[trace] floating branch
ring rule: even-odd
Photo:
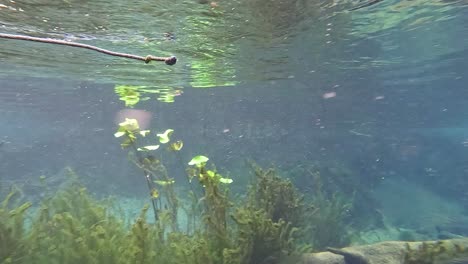
[[[140,60],[146,62],[144,63],[148,63],[151,61],[164,61],[168,65],[174,65],[178,59],[174,56],[168,57],[158,57],[150,55],[144,57],[131,54],[123,53],[116,52],[104,49],[91,45],[55,39],[34,37],[28,36],[10,34],[0,33],[0,38],[12,39],[17,40],[22,40],[38,42],[53,44],[69,46],[83,48],[96,51],[102,53],[113,56],[122,57],[132,59]]]

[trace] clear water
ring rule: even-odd
[[[97,196],[111,194],[139,200],[146,200],[144,180],[115,137],[119,117],[129,108],[148,121],[146,127],[159,133],[171,127],[177,139],[183,140],[184,148],[176,154],[161,154],[171,175],[178,181],[186,181],[185,168],[192,157],[199,154],[207,155],[218,169],[232,178],[234,191],[242,192],[248,179],[246,160],[251,159],[265,167],[273,164],[287,177],[292,178],[312,167],[320,169],[326,190],[359,193],[357,205],[347,219],[364,242],[401,239],[401,230],[409,230],[423,239],[468,236],[468,2],[435,0],[388,0],[351,12],[347,10],[362,3],[355,1],[311,1],[249,0],[202,2],[195,1],[45,1],[0,1],[0,32],[66,40],[139,55],[178,56],[177,65],[169,66],[156,62],[149,63],[113,57],[83,49],[22,41],[0,39],[0,181],[4,189],[12,183],[22,186],[31,199],[39,199],[38,182],[41,175],[46,175],[50,186],[59,186],[64,179],[64,167],[72,167]],[[127,105],[120,91],[126,87],[137,93],[140,100],[135,105]],[[379,214],[386,224],[366,223],[361,215]],[[301,184],[297,187],[306,192],[313,187]]]

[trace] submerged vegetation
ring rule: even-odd
[[[119,208],[117,199],[97,200],[91,196],[70,168],[69,173],[69,182],[57,192],[46,195],[39,205],[28,202],[24,203],[16,199],[17,190],[13,189],[0,206],[0,263],[133,263],[224,263],[228,264],[283,263],[294,260],[303,251],[312,249],[307,240],[315,224],[323,225],[324,220],[315,222],[308,217],[319,214],[319,205],[309,205],[289,180],[283,179],[272,169],[262,169],[254,164],[253,169],[255,179],[243,198],[233,198],[228,191],[228,185],[222,181],[231,182],[207,165],[208,159],[200,156],[191,161],[191,165],[187,170],[189,178],[197,182],[200,187],[199,191],[185,193],[175,192],[162,201],[166,206],[159,209],[157,222],[149,221],[146,215],[149,207],[142,208],[139,217],[128,222]],[[173,214],[170,199],[174,199],[185,213]],[[181,228],[183,224],[187,226],[186,231]]]
[[[171,141],[172,129],[156,134],[159,144],[145,145],[141,143],[147,141],[151,131],[140,129],[136,120],[128,119],[121,123],[115,137],[122,139],[121,146],[129,151],[129,158],[142,172],[147,184],[152,208],[144,205],[137,219],[128,219],[125,215],[125,210],[119,207],[118,199],[98,200],[91,196],[72,169],[67,170],[69,181],[54,192],[44,184],[45,193],[40,204],[24,202],[17,189],[12,189],[0,205],[0,264],[13,263],[110,263],[114,264],[125,263],[192,263],[257,264],[294,263],[302,252],[321,249],[327,246],[339,246],[348,241],[348,236],[343,219],[348,204],[333,196],[330,201],[323,192],[322,187],[316,180],[315,195],[301,194],[291,181],[281,177],[274,168],[264,169],[251,162],[253,181],[244,193],[236,196],[229,192],[229,186],[235,181],[219,173],[208,157],[197,155],[188,162],[186,170],[190,191],[180,191],[162,163],[153,153],[166,143],[170,151],[180,151],[183,145],[182,141]],[[154,222],[147,215],[150,208],[154,210]],[[318,179],[318,173],[313,176]]]

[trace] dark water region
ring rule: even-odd
[[[22,187],[24,198],[37,203],[47,197],[42,184],[56,189],[66,183],[70,167],[94,196],[101,197],[116,195],[126,211],[138,212],[148,192],[141,169],[129,160],[128,151],[114,135],[125,116],[138,116],[141,127],[159,133],[174,128],[173,138],[184,142],[181,152],[167,152],[163,144],[155,153],[177,184],[177,192],[186,193],[189,188],[186,165],[195,155],[206,155],[221,174],[234,180],[230,186],[236,206],[241,206],[247,185],[253,178],[250,160],[265,168],[274,167],[283,178],[290,178],[295,187],[306,196],[306,203],[317,204],[319,214],[306,219],[317,226],[310,232],[315,249],[390,240],[416,240],[454,238],[468,235],[468,124],[467,120],[468,32],[467,1],[386,1],[351,12],[347,11],[362,2],[256,1],[191,1],[123,2],[27,1],[0,3],[1,32],[62,39],[140,55],[178,56],[178,63],[172,67],[157,63],[145,64],[72,48],[0,39],[0,194],[6,195],[12,183]],[[326,230],[329,236],[321,236],[316,229]],[[323,225],[333,218],[336,225]]]

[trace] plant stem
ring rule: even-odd
[[[150,173],[149,175],[146,171],[145,174],[145,176],[150,193],[152,205],[154,213],[155,221],[156,223],[158,220],[158,212],[156,207],[155,198],[152,197],[152,189],[150,177]]]
[[[158,220],[158,212],[155,200],[152,195],[152,191],[153,187],[152,186],[151,175],[145,170],[144,166],[145,165],[141,163],[142,157],[140,153],[139,153],[135,144],[132,144],[132,147],[135,152],[135,154],[137,158],[137,162],[140,163],[140,167],[143,168],[144,175],[146,180],[150,195],[152,205],[154,213],[155,221],[156,223]]]

